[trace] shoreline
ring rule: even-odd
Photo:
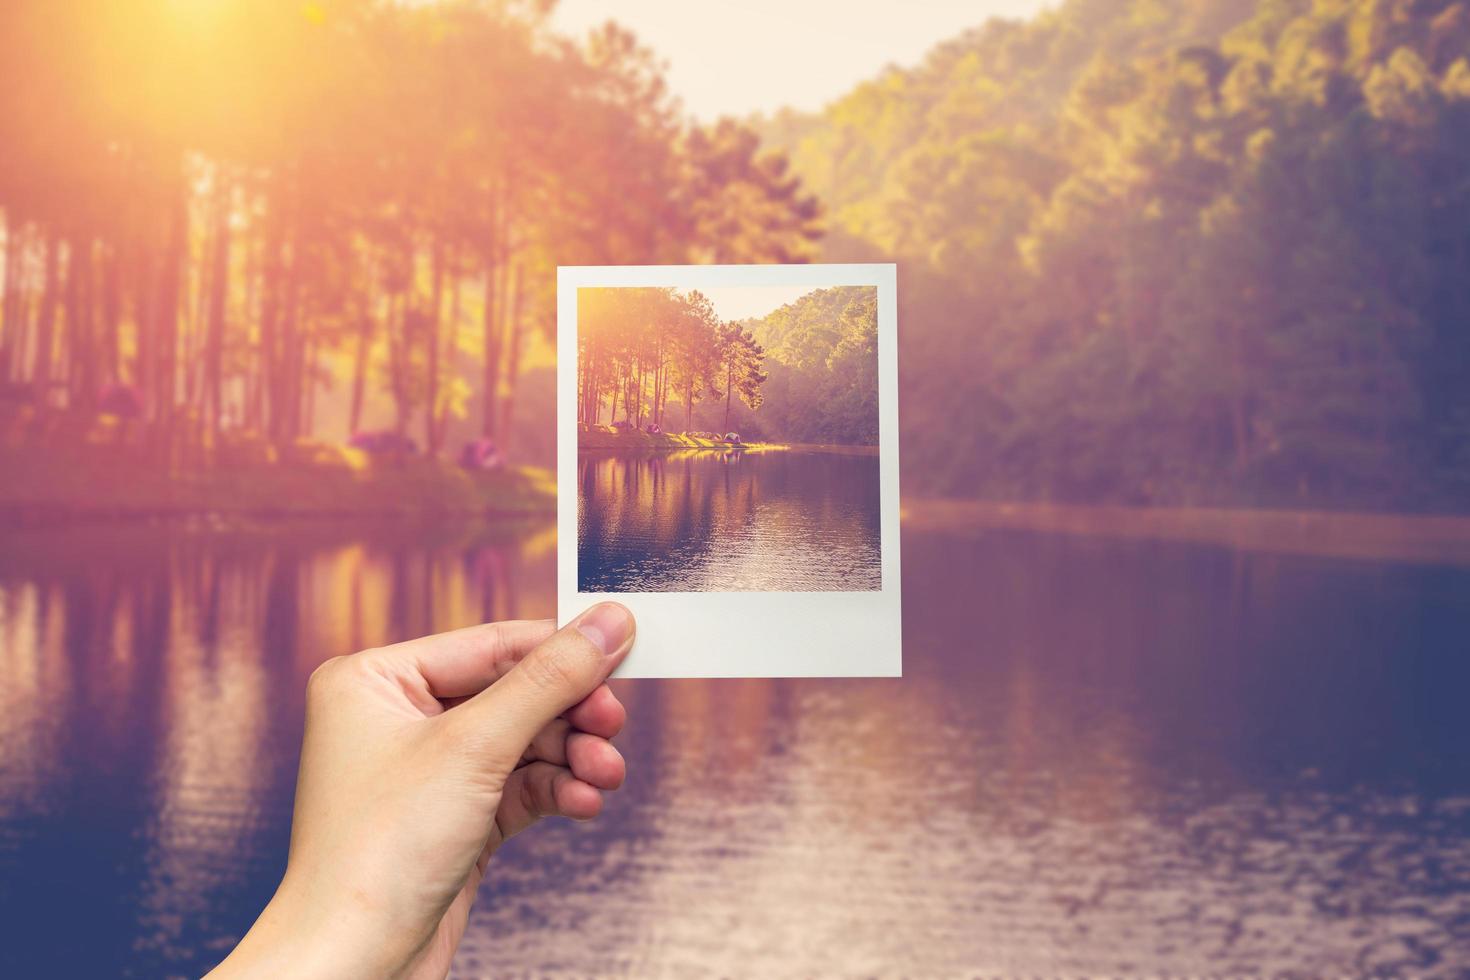
[[[1470,515],[1430,515],[1337,511],[1301,511],[1231,508],[1132,507],[1121,505],[1082,505],[920,498],[902,502],[902,528],[909,532],[957,534],[1010,530],[1216,545],[1239,550],[1314,557],[1470,566]]]
[[[394,460],[370,460],[357,451],[334,449],[312,461],[208,463],[195,467],[173,466],[140,458],[114,446],[37,453],[34,449],[0,451],[0,528],[52,527],[74,523],[147,522],[197,520],[205,522],[317,520],[440,521],[451,519],[506,520],[554,515],[556,502],[554,478],[550,470],[517,466],[482,472],[466,470],[443,459],[416,457]]]
[[[652,434],[638,431],[626,432],[590,431],[578,430],[577,451],[598,450],[620,451],[625,450],[654,451],[713,450],[723,451],[737,448],[745,450],[758,449],[762,450],[786,448],[784,444],[759,442],[741,444],[737,447],[724,441],[677,434],[662,433]]]
[[[679,434],[632,432],[578,431],[577,452],[643,452],[647,453],[697,451],[722,451],[764,452],[773,451],[818,452],[852,455],[878,455],[879,446],[773,442],[759,441],[735,444]]]

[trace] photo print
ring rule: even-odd
[[[895,268],[891,265],[795,265],[785,266],[563,267],[558,279],[558,590],[564,618],[604,597],[623,602],[639,617],[639,641],[618,676],[890,676],[900,674],[899,627]]]

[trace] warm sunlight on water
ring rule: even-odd
[[[1461,976],[1470,965],[1470,723],[1461,707],[1470,675],[1470,570],[1011,531],[906,534],[905,678],[901,680],[624,682],[630,780],[594,825],[546,825],[498,855],[457,967],[459,976],[807,976],[1387,974]],[[0,975],[197,975],[248,926],[283,867],[305,676],[319,660],[369,644],[492,618],[552,612],[553,543],[549,527],[479,535],[282,528],[247,532],[95,529],[9,534],[0,561]]]
[[[587,592],[694,591],[874,591],[881,588],[878,456],[805,451],[729,452],[691,451],[658,455],[583,454],[579,459],[579,591]]]

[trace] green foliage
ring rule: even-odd
[[[436,453],[469,436],[515,444],[521,376],[552,335],[557,264],[802,261],[818,233],[819,206],[780,157],[734,120],[703,126],[687,118],[668,91],[660,63],[631,33],[609,22],[579,39],[559,35],[542,0],[423,3],[274,0],[105,0],[12,0],[0,8],[0,389],[42,403],[89,408],[110,386],[137,388],[147,417],[160,422],[200,412],[214,441],[235,429],[260,432],[281,445],[314,432],[393,428]],[[715,368],[694,354],[702,339],[674,331],[670,351],[639,351],[628,364],[668,358],[679,368],[650,394],[661,409],[674,382],[702,395]]]
[[[1462,509],[1470,499],[1470,63],[1470,5],[1460,0],[1389,4],[1364,0],[1181,0],[1173,3],[1073,0],[1027,23],[995,21],[939,47],[917,69],[888,71],[817,115],[786,114],[756,123],[830,209],[828,260],[895,259],[900,263],[905,459],[913,486],[925,491],[1043,499]]]
[[[877,333],[876,290],[871,287],[835,287],[814,291],[748,325],[753,336],[766,350],[770,379],[766,385],[766,407],[755,421],[763,434],[793,442],[876,445],[878,441]]]
[[[605,404],[609,423],[626,422],[640,429],[652,423],[667,428],[676,423],[666,413],[671,399],[683,402],[682,427],[691,429],[694,404],[705,397],[722,399],[725,425],[736,395],[751,409],[760,407],[766,374],[760,369],[765,352],[739,324],[721,323],[708,299],[697,291],[682,294],[671,288],[598,287],[579,290],[578,373],[579,421],[588,425],[601,424]]]
[[[580,422],[590,426],[624,421],[640,429],[656,422],[663,430],[739,430],[744,436],[789,442],[874,445],[878,440],[876,290],[871,287],[838,287],[813,291],[757,320],[721,322],[707,298],[697,291],[682,293],[669,288],[595,288],[579,290],[578,371]]]
[[[762,387],[769,378],[762,368],[765,352],[752,333],[737,323],[723,324],[718,330],[715,352],[718,368],[715,377],[718,386],[716,393],[723,393],[725,405],[722,427],[728,430],[735,394],[752,411],[761,408],[764,399]]]

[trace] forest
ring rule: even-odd
[[[783,113],[754,123],[826,207],[825,260],[899,262],[901,423],[906,487],[922,493],[1063,501],[1463,510],[1470,505],[1470,4],[1445,0],[1071,0],[1029,21],[993,21],[935,48],[920,66],[886,70],[817,114]]]
[[[626,423],[642,430],[657,425],[661,431],[740,431],[744,437],[805,443],[876,445],[878,440],[876,290],[871,287],[836,287],[814,290],[763,317],[732,321],[721,320],[708,298],[697,290],[646,287],[593,287],[578,290],[578,421],[589,426]]]
[[[3,215],[3,302],[0,306],[0,408],[30,405],[80,416],[107,408],[141,416],[165,447],[254,439],[278,446],[316,437],[339,441],[364,428],[387,428],[432,453],[451,449],[451,435],[492,437],[509,449],[511,431],[550,432],[550,416],[515,422],[523,376],[548,384],[556,263],[793,261],[806,255],[817,232],[818,205],[749,130],[729,120],[703,127],[683,116],[652,54],[612,23],[585,38],[560,37],[548,25],[546,3],[234,0],[188,5],[159,0],[22,0],[0,10],[0,211]]]
[[[555,265],[890,260],[899,267],[899,362],[905,486],[913,493],[1023,500],[1445,511],[1470,506],[1470,0],[1069,0],[1027,21],[993,20],[935,47],[919,65],[888,67],[821,111],[701,123],[683,111],[656,55],[614,23],[581,38],[558,35],[543,1],[296,0],[20,0],[0,6],[0,434],[13,439],[15,417],[83,417],[132,404],[175,468],[180,444],[342,442],[363,428],[391,430],[443,455],[460,439],[491,437],[518,459],[551,463]],[[642,353],[634,415],[681,427],[757,426],[756,414],[820,441],[869,437],[813,424],[776,326],[746,323],[739,346],[748,364],[722,378],[678,348]],[[626,376],[598,376],[592,416],[628,411]]]

